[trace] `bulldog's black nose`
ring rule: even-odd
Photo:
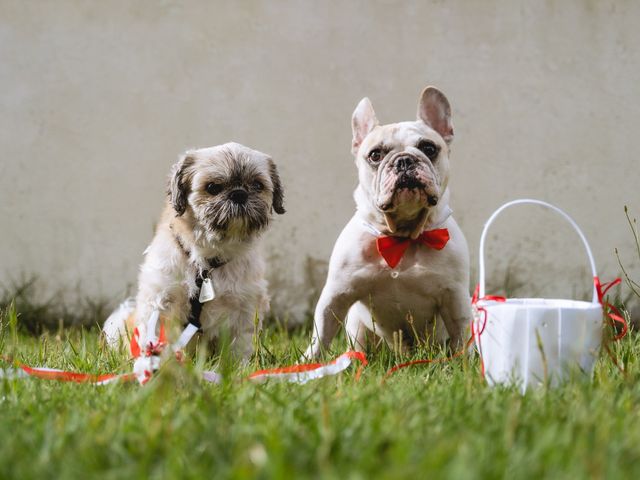
[[[248,193],[246,190],[242,189],[236,189],[232,191],[231,191],[229,195],[230,200],[234,203],[237,204],[243,204],[247,201],[248,197]]]
[[[410,156],[402,156],[395,161],[395,168],[397,173],[404,172],[408,170],[415,162],[414,158]]]

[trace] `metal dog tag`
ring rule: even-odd
[[[204,278],[200,291],[199,298],[199,303],[205,303],[214,299],[215,297],[215,292],[213,287],[213,283],[210,278]]]

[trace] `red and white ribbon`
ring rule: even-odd
[[[125,382],[140,381],[137,377],[136,373],[116,374],[100,374],[100,375],[77,372],[66,371],[44,367],[32,367],[18,363],[16,368],[8,368],[0,369],[0,378],[13,379],[35,378],[45,380],[79,383],[87,383],[100,386],[118,382]],[[212,383],[220,383],[222,377],[216,372],[212,370],[202,372],[202,380]],[[147,382],[150,377],[143,382],[138,382],[142,384]]]
[[[0,369],[0,378],[27,378],[31,377],[40,379],[79,383],[88,383],[96,385],[105,385],[121,381],[123,382],[136,381],[135,374],[105,374],[99,375],[66,371],[43,367],[30,367],[19,363],[16,368],[12,368]]]
[[[119,381],[129,381],[136,380],[142,385],[147,383],[170,355],[174,354],[180,362],[182,358],[182,350],[199,329],[193,325],[189,324],[175,343],[171,344],[167,342],[164,326],[157,309],[151,313],[147,322],[134,330],[130,344],[131,353],[134,358],[133,373],[127,374],[112,374],[96,375],[52,369],[44,367],[33,367],[17,364],[18,369],[0,369],[0,378],[18,378],[33,377],[42,379],[81,383],[91,383],[97,385],[103,385]],[[303,384],[311,380],[337,374],[347,369],[355,359],[361,364],[356,374],[358,380],[362,369],[368,363],[365,356],[362,352],[348,351],[331,362],[324,364],[319,363],[303,364],[258,371],[250,375],[247,379],[258,382],[273,379]],[[215,370],[202,372],[202,380],[218,384],[223,378]]]
[[[481,374],[484,378],[485,374],[484,358],[480,338],[485,329],[487,322],[488,312],[483,306],[479,306],[477,302],[484,301],[506,302],[506,298],[502,296],[486,295],[480,298],[479,293],[480,286],[477,284],[472,297],[473,320],[471,326],[471,341],[475,341],[479,355],[480,361]]]
[[[42,367],[32,367],[18,363],[16,368],[10,368],[0,369],[0,378],[34,378],[67,382],[95,384],[99,386],[117,382],[126,382],[137,381],[141,384],[147,383],[152,377],[152,371],[157,370],[158,365],[147,365],[148,362],[160,361],[159,356],[140,357],[135,361],[140,363],[139,368],[134,367],[134,373],[120,374],[105,374],[99,375],[66,371]],[[359,379],[362,369],[368,363],[363,352],[348,351],[329,363],[303,364],[271,369],[256,371],[246,379],[258,382],[263,382],[270,379],[294,383],[303,384],[315,379],[338,374],[347,369],[355,361],[361,365],[356,373],[356,379]],[[219,384],[223,377],[214,370],[202,372],[202,381]]]
[[[363,352],[348,351],[328,363],[314,363],[294,365],[285,367],[256,371],[247,378],[256,382],[263,382],[269,380],[275,380],[301,384],[323,377],[335,375],[345,370],[355,361],[359,362],[360,367],[356,373],[356,379],[359,379],[363,367],[367,365],[366,357]]]

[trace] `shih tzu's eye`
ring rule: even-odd
[[[373,163],[377,163],[381,161],[382,157],[382,153],[381,149],[378,149],[378,148],[371,151],[368,156],[369,161]]]
[[[423,141],[418,144],[416,148],[417,148],[428,157],[432,161],[436,158],[439,152],[439,147],[431,141]]]
[[[263,190],[264,189],[264,185],[261,181],[257,180],[253,182],[252,182],[251,186],[254,190],[259,192]]]
[[[206,185],[206,190],[209,194],[214,195],[216,195],[223,191],[223,186],[220,184],[215,183],[211,182]]]

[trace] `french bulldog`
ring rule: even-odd
[[[422,341],[428,342],[441,341],[448,335],[451,349],[457,350],[463,346],[464,329],[471,323],[472,315],[469,292],[469,255],[465,237],[453,218],[449,203],[449,155],[454,133],[449,102],[444,94],[435,87],[426,87],[420,96],[416,120],[380,125],[369,98],[362,99],[355,109],[352,119],[352,151],[358,171],[359,182],[354,194],[357,210],[337,239],[330,260],[327,280],[315,309],[313,338],[303,357],[309,359],[317,357],[331,342],[343,320],[351,347],[361,350],[376,336],[391,344],[400,337],[407,346]]]

